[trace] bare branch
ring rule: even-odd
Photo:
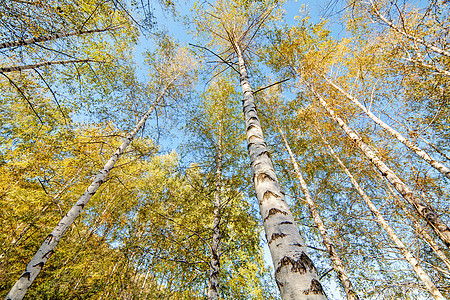
[[[262,88],[258,89],[254,92],[252,93],[255,94],[268,88],[274,86],[285,82],[291,79],[289,78],[282,80],[269,85]]]
[[[197,47],[205,50],[211,53],[215,56],[219,58],[222,62],[226,64],[230,67],[236,72],[239,74],[240,74],[238,70],[232,66],[229,62],[225,61],[222,57],[215,53],[211,50],[205,47],[189,43],[190,46]]]
[[[49,85],[40,73],[40,72],[37,71],[37,69],[33,69],[39,76],[48,88],[53,96],[54,99],[64,119],[64,122],[66,126],[67,124],[66,120],[67,118],[62,110],[58,101],[55,94]]]
[[[39,120],[42,125],[43,123],[43,122],[39,115],[37,113],[32,104],[22,91],[7,75],[2,72],[0,72],[0,74],[1,74],[6,77],[9,81],[19,92],[22,96],[27,102],[36,116]]]

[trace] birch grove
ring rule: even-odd
[[[450,5],[447,1],[318,1],[315,5],[292,1],[217,0],[212,2],[134,1],[10,0],[0,6],[0,75],[0,298],[9,299],[319,299],[446,299],[450,297],[450,203],[450,145],[450,58],[448,40]]]

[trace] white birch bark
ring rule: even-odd
[[[86,31],[81,30],[70,32],[58,34],[47,35],[45,36],[34,37],[26,39],[21,39],[14,41],[0,43],[0,49],[28,45],[40,42],[44,42],[53,40],[61,38],[68,37],[76,35],[82,35],[92,33],[97,33],[112,30],[119,28],[120,27],[109,27],[109,28],[89,30],[84,30]]]
[[[441,150],[437,148],[437,146],[432,143],[419,135],[418,138],[419,138],[424,142],[431,147],[437,152],[448,160],[450,161],[450,156],[449,156],[441,151]],[[413,130],[409,129],[407,129],[411,131]]]
[[[405,29],[401,29],[394,24],[390,21],[383,15],[381,13],[377,8],[373,1],[369,1],[375,14],[385,23],[391,28],[398,33],[415,42],[416,42],[437,53],[445,56],[450,57],[450,52],[444,49],[442,49],[431,44],[422,39],[415,36],[406,32]]]
[[[403,59],[414,64],[417,64],[422,66],[423,67],[428,68],[441,74],[448,76],[450,76],[450,72],[437,67],[433,65],[427,63],[421,60],[414,60],[406,57],[402,57],[402,59]]]
[[[324,245],[328,251],[333,267],[337,274],[337,276],[342,285],[346,294],[346,298],[349,300],[358,300],[359,298],[355,291],[344,266],[327,231],[324,223],[317,209],[317,206],[310,194],[306,183],[300,171],[298,164],[290,147],[286,137],[279,127],[278,128],[287,150],[294,168],[294,171],[299,181],[307,203],[314,221],[322,237]]]
[[[161,100],[171,84],[175,81],[175,77],[164,89],[154,102],[148,111],[143,116],[132,131],[127,134],[122,143],[110,158],[103,168],[95,177],[91,184],[75,204],[59,222],[51,233],[45,239],[40,247],[6,297],[5,300],[11,300],[22,299],[30,286],[54,251],[57,245],[64,234],[69,228],[80,214],[82,210],[104,181],[109,173],[113,168],[117,161],[132,141],[137,133],[144,125],[147,119]]]
[[[275,278],[283,300],[293,299],[327,299],[321,285],[318,280],[317,272],[311,260],[308,256],[303,240],[296,225],[292,214],[286,202],[285,197],[278,182],[264,138],[254,101],[253,93],[248,78],[247,71],[242,51],[238,43],[233,43],[239,60],[240,79],[243,95],[243,108],[246,127],[246,134],[254,184],[265,231],[275,271]]]
[[[413,223],[414,228],[416,232],[419,236],[422,235],[425,240],[436,254],[444,263],[450,272],[450,261],[449,259],[439,246],[429,234],[421,225],[414,215],[412,214],[402,201],[399,201],[395,192],[390,185],[390,184],[385,182],[383,177],[378,173],[382,181],[384,182],[390,193],[397,201],[395,201],[398,206],[404,211],[406,215]]]
[[[431,279],[428,275],[423,269],[420,265],[419,262],[411,253],[389,225],[377,208],[370,199],[361,187],[347,168],[324,138],[322,137],[323,141],[327,146],[330,152],[330,153],[342,168],[351,181],[353,185],[357,191],[361,196],[369,208],[372,213],[375,217],[378,224],[383,228],[407,261],[411,266],[419,278],[424,284],[428,292],[436,299],[443,300],[445,299],[434,284]]]
[[[20,71],[33,69],[38,68],[45,66],[56,65],[63,65],[71,63],[75,63],[94,62],[100,62],[102,61],[97,61],[90,59],[77,59],[75,60],[69,60],[53,61],[49,61],[28,65],[22,66],[18,66],[4,67],[0,68],[0,73],[7,73],[16,71]]]
[[[348,93],[339,86],[329,79],[324,76],[322,77],[333,87],[341,93],[347,98],[355,104],[362,110],[363,110],[370,119],[383,128],[399,141],[403,143],[407,147],[445,176],[450,179],[450,169],[430,156],[430,155],[419,147],[415,145],[404,137],[397,131],[377,117],[368,109],[355,97]]]
[[[221,142],[222,144],[221,128],[219,128],[219,134],[218,149],[216,165],[216,172],[214,200],[212,236],[211,251],[209,275],[208,286],[208,292],[207,292],[209,300],[219,300],[219,294],[218,290],[219,286],[220,255],[220,221],[221,213],[220,209],[221,201],[222,162],[223,159]]]
[[[417,211],[428,223],[435,231],[436,233],[447,246],[450,246],[450,229],[439,217],[432,207],[428,205],[415,195],[411,189],[382,161],[368,145],[364,143],[360,136],[352,129],[339,117],[336,114],[329,106],[325,100],[309,85],[310,89],[318,99],[320,104],[324,107],[334,121],[337,122],[349,137],[359,148],[365,155],[377,168],[381,173],[395,188],[404,198],[409,203],[414,207]]]

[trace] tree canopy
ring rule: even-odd
[[[11,299],[445,299],[450,297],[450,188],[450,87],[450,4],[446,1],[319,1],[315,4],[289,1],[245,0],[202,2],[95,0],[11,0],[0,2],[0,297]]]

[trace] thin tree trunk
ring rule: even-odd
[[[399,141],[403,143],[407,147],[441,173],[448,178],[450,178],[450,169],[439,162],[433,158],[427,153],[419,147],[415,145],[404,137],[398,132],[387,124],[377,117],[369,110],[355,97],[354,97],[345,91],[339,86],[329,79],[324,76],[323,77],[327,82],[360,108],[364,111],[369,118],[386,130]]]
[[[402,59],[403,59],[410,62],[414,64],[417,64],[423,67],[428,68],[434,71],[447,76],[450,76],[450,72],[437,67],[420,60],[414,60],[406,57],[402,57]]]
[[[21,39],[14,41],[0,43],[0,49],[8,48],[12,47],[28,45],[40,42],[44,42],[53,40],[61,38],[68,37],[76,35],[82,35],[92,33],[96,33],[103,32],[116,29],[120,27],[109,27],[109,28],[89,30],[83,31],[84,30],[79,30],[77,31],[58,34],[47,35],[45,36],[34,37],[26,39]]]
[[[297,162],[290,147],[286,137],[279,127],[277,126],[289,155],[294,168],[295,173],[299,181],[307,203],[314,221],[322,237],[324,245],[328,251],[333,267],[337,274],[337,276],[343,287],[348,300],[358,300],[359,298],[355,291],[343,264],[327,231],[324,223],[317,209],[317,206],[310,194],[306,183],[301,173]]]
[[[141,287],[139,293],[139,299],[141,299],[141,296],[144,290],[145,286],[150,270],[149,268],[146,273]]]
[[[91,184],[66,215],[62,218],[54,229],[45,239],[41,246],[27,266],[25,270],[9,292],[5,299],[10,300],[22,299],[30,286],[54,251],[57,245],[64,234],[79,215],[84,207],[96,192],[114,166],[114,165],[132,141],[137,133],[144,125],[147,119],[161,100],[171,84],[177,79],[173,78],[171,82],[167,85],[159,96],[155,100],[151,107],[144,115],[133,130],[127,134],[122,143],[104,166],[102,170],[97,174]]]
[[[435,52],[445,56],[450,57],[450,52],[444,49],[442,49],[431,44],[427,42],[423,39],[412,35],[406,32],[405,29],[401,29],[394,24],[390,21],[383,15],[380,12],[372,1],[370,1],[370,3],[375,14],[385,23],[391,28],[398,33],[413,41],[418,43]]]
[[[334,121],[337,122],[349,137],[359,148],[365,155],[389,181],[404,198],[409,203],[414,207],[417,211],[428,223],[435,231],[444,243],[448,246],[450,246],[450,229],[439,217],[433,208],[424,202],[418,197],[413,192],[375,153],[368,145],[364,143],[360,136],[352,129],[339,117],[335,113],[329,106],[325,100],[309,85],[310,89],[318,99],[320,103],[326,110]]]
[[[216,165],[216,173],[215,184],[216,184],[214,197],[213,222],[212,235],[211,252],[209,276],[208,285],[208,300],[219,300],[219,294],[218,290],[219,284],[220,256],[220,221],[221,213],[220,209],[221,201],[221,191],[222,169],[222,159],[223,161],[222,147],[221,142],[222,144],[221,128],[219,128],[219,141]]]
[[[431,147],[437,152],[448,160],[450,161],[450,156],[449,156],[441,151],[441,150],[438,149],[436,145],[433,144],[424,138],[420,136],[418,136],[421,140]]]
[[[300,235],[298,228],[295,224],[293,216],[288,206],[276,176],[273,166],[263,135],[255,104],[252,90],[249,81],[242,51],[238,43],[233,43],[239,61],[240,79],[243,95],[243,108],[246,127],[246,134],[254,184],[265,231],[275,270],[275,278],[283,300],[292,299],[326,299],[326,296],[318,279],[317,272],[311,260],[308,256],[303,240]]]
[[[372,213],[376,218],[377,223],[383,228],[407,261],[408,261],[419,278],[424,284],[428,292],[433,295],[435,299],[443,300],[445,299],[433,283],[428,275],[423,269],[420,265],[418,261],[410,252],[404,244],[398,237],[386,221],[383,216],[367,195],[363,190],[350,172],[331,147],[326,140],[322,137],[323,141],[327,146],[332,156],[338,163],[342,168],[346,174],[350,179],[353,185],[357,191],[361,196],[369,208]]]
[[[4,67],[0,68],[0,73],[5,73],[17,71],[21,71],[26,70],[33,69],[45,66],[56,65],[63,65],[71,63],[75,63],[94,62],[102,62],[103,64],[103,61],[98,61],[90,59],[78,59],[74,60],[70,60],[52,61],[48,61],[35,64],[22,66],[18,66]]]
[[[417,219],[410,211],[403,202],[399,200],[395,192],[390,185],[390,184],[385,182],[383,177],[377,172],[380,177],[380,179],[384,182],[390,193],[394,198],[395,203],[404,211],[406,215],[413,223],[415,230],[418,235],[422,235],[426,241],[430,246],[435,253],[444,263],[450,272],[450,260],[440,248],[438,244],[434,240],[426,230],[427,229],[423,228]]]

